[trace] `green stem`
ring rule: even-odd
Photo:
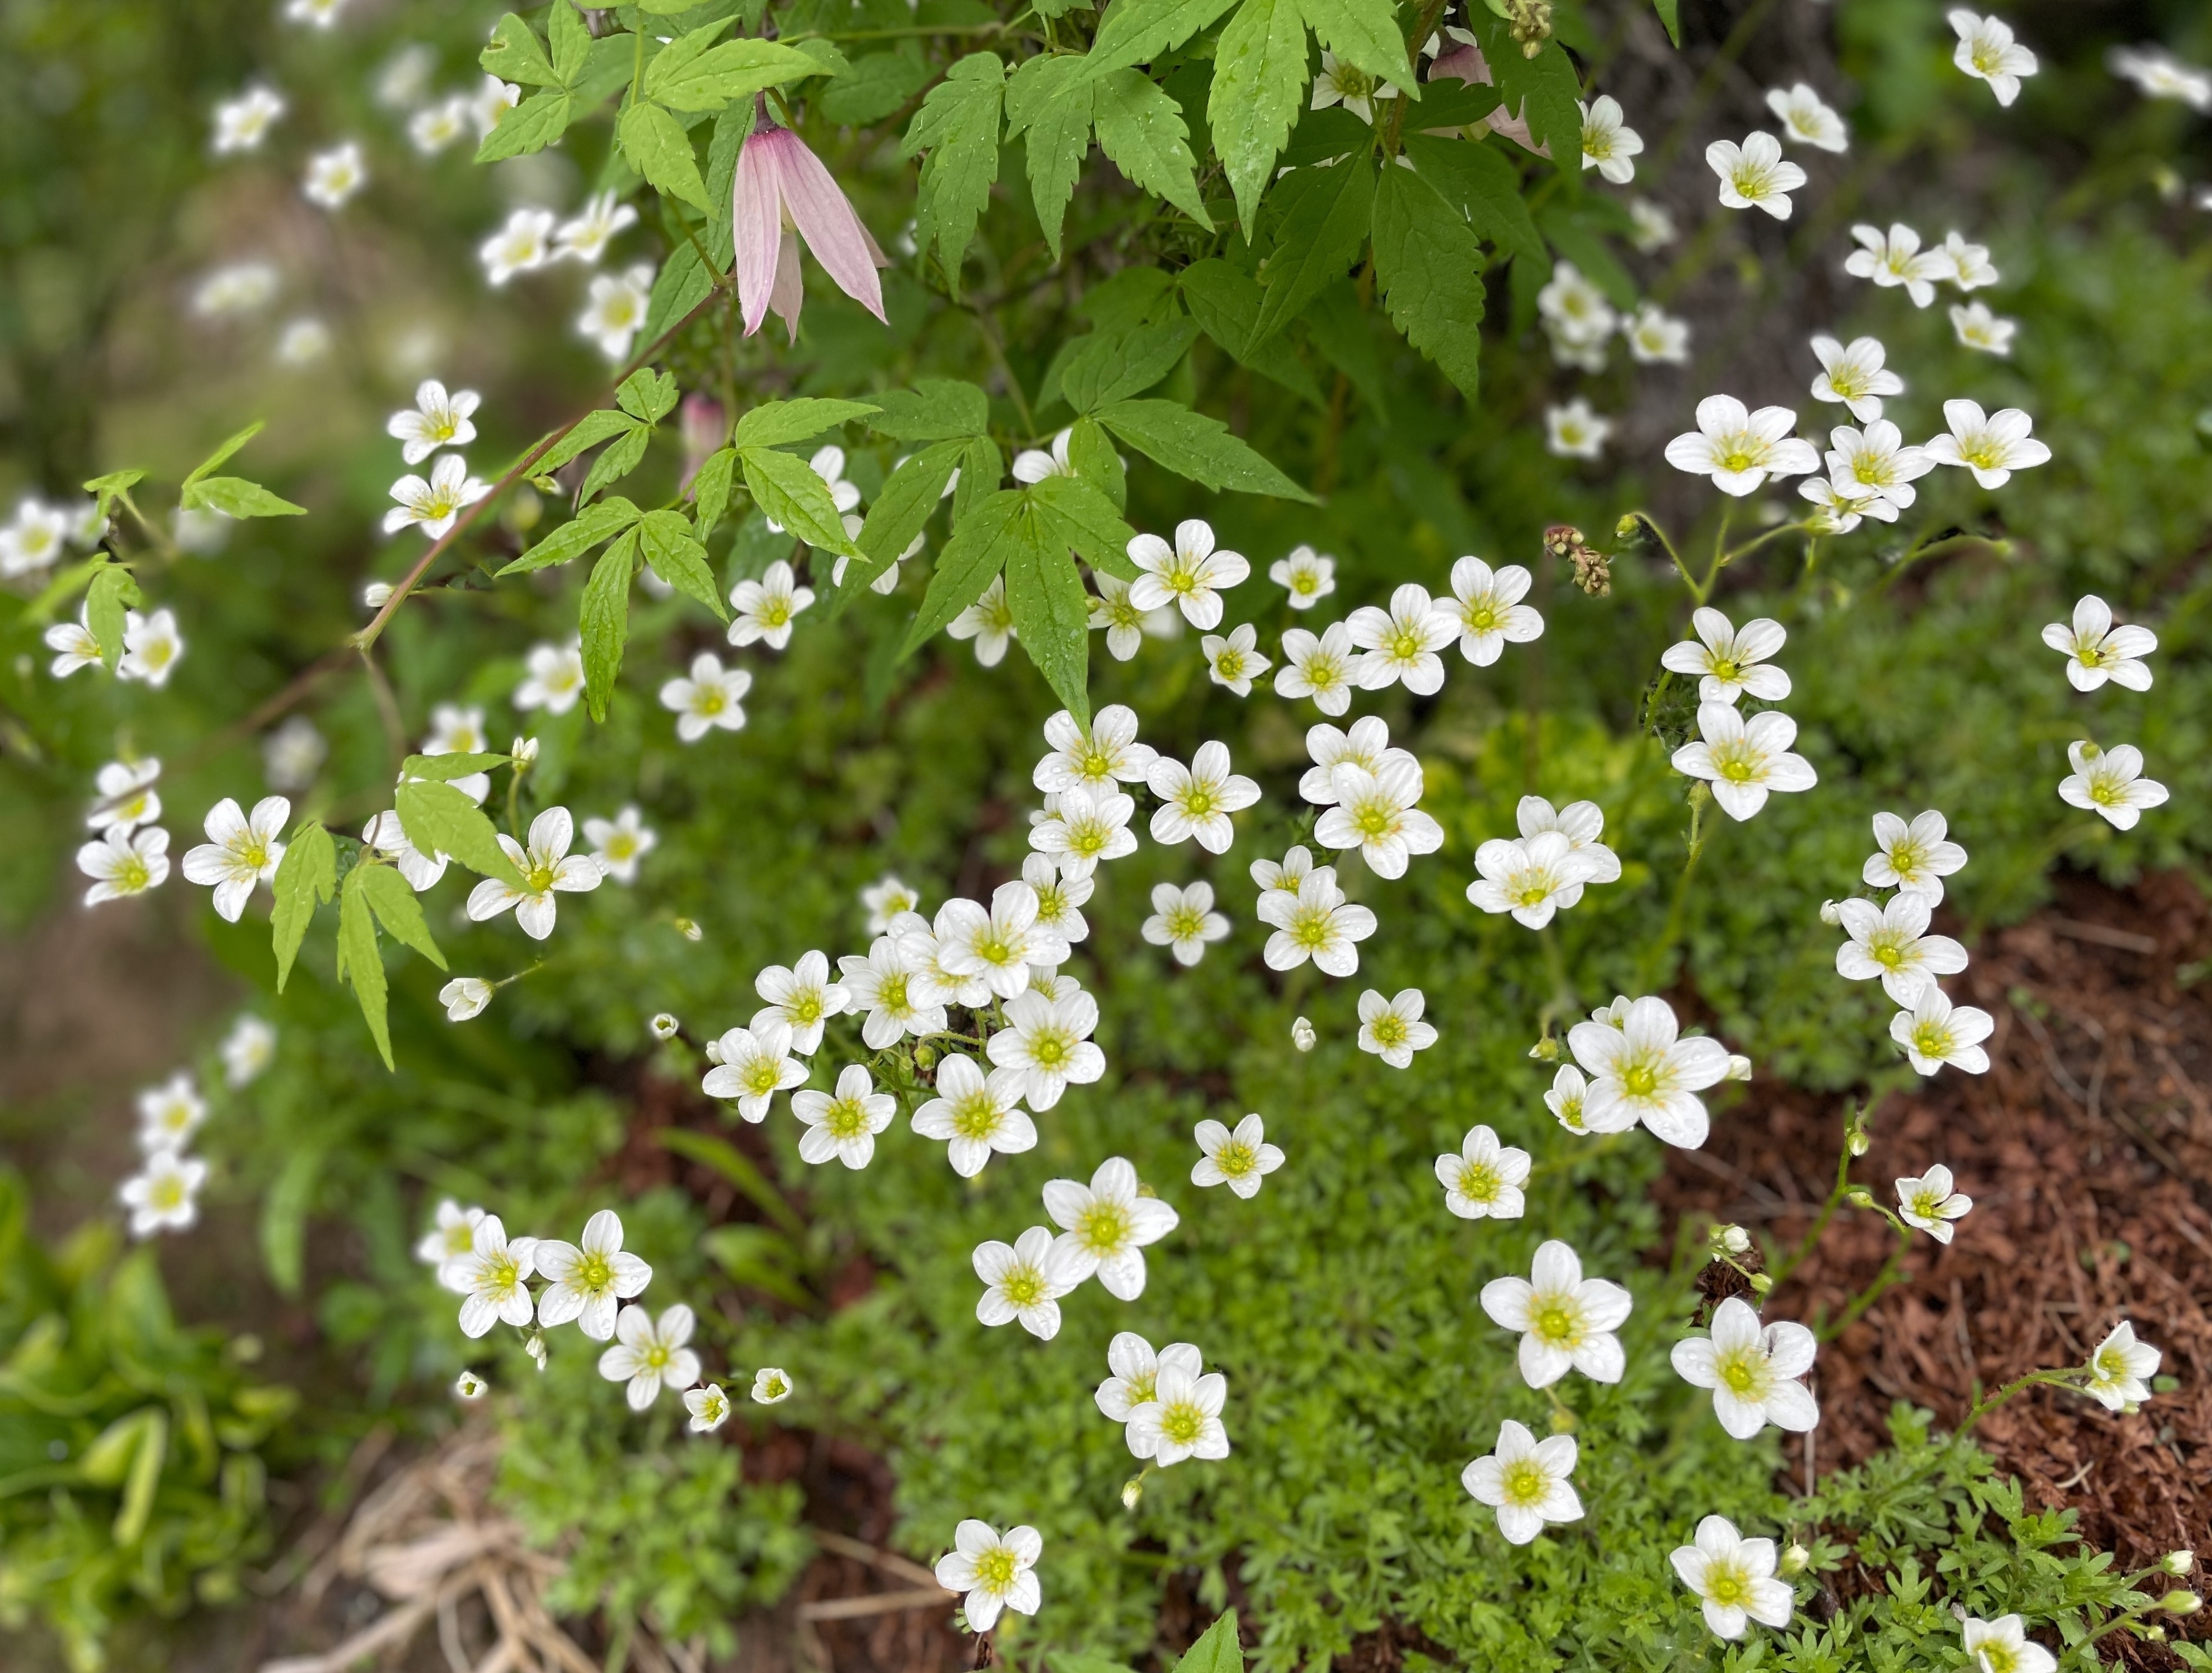
[[[1694,603],[1702,605],[1704,599],[1702,591],[1665,532],[1649,514],[1639,509],[1628,514],[1623,520],[1635,523],[1649,534],[1667,554],[1692,595]]]
[[[1721,567],[1728,567],[1771,540],[1793,533],[1809,531],[1814,526],[1810,520],[1800,520],[1779,525],[1755,537],[1727,553],[1721,562]]]
[[[149,541],[165,561],[174,562],[181,556],[180,551],[170,537],[148,519],[136,504],[128,490],[118,492],[117,498],[128,511]]]
[[[2000,557],[2008,556],[2013,549],[2011,542],[1972,534],[1959,534],[1915,544],[1868,589],[1868,598],[1878,597],[1887,590],[1905,570],[1920,560],[1974,546],[1985,547]]]

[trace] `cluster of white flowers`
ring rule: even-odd
[[[2068,679],[2076,691],[2094,691],[2109,682],[2131,691],[2147,690],[2154,678],[2143,659],[2158,648],[2155,633],[2140,625],[2115,624],[2109,605],[2093,593],[2077,600],[2070,624],[2053,623],[2043,629],[2044,643],[2066,655]],[[2139,747],[2126,744],[2107,751],[2085,739],[2069,745],[2069,759],[2074,771],[2059,783],[2058,794],[2069,805],[2098,813],[2118,830],[2132,830],[2144,810],[2163,805],[2170,796],[2166,785],[2143,776],[2144,759]]]
[[[533,206],[519,207],[480,246],[479,256],[489,283],[496,289],[513,277],[566,261],[596,269],[616,237],[638,222],[637,210],[610,192],[588,198],[575,215],[564,220],[553,210]],[[585,308],[574,324],[579,334],[593,342],[611,364],[626,361],[647,314],[656,271],[653,263],[642,261],[611,274],[594,274],[589,282]]]
[[[434,541],[451,532],[463,510],[490,493],[491,484],[470,475],[464,455],[455,451],[439,453],[428,478],[410,472],[394,483],[389,493],[397,504],[386,514],[382,527],[387,535],[416,525]],[[426,380],[417,387],[415,409],[393,413],[387,423],[387,433],[402,442],[403,461],[414,465],[442,447],[461,448],[476,438],[472,416],[481,400],[476,392],[465,390],[451,393],[437,380]]]
[[[197,1221],[198,1194],[208,1177],[208,1164],[187,1153],[186,1146],[207,1118],[209,1105],[190,1070],[180,1070],[165,1081],[137,1093],[137,1142],[144,1160],[139,1171],[122,1183],[118,1196],[128,1212],[129,1235],[141,1239],[158,1232],[187,1229]],[[219,1046],[226,1084],[233,1091],[242,1090],[273,1063],[277,1033],[265,1020],[248,1012],[240,1015]]]
[[[162,804],[156,787],[161,769],[158,758],[106,763],[95,776],[96,796],[86,816],[87,827],[98,835],[79,848],[76,861],[81,873],[94,880],[84,898],[88,906],[140,894],[165,882],[169,871],[169,832],[155,824],[161,816]]]

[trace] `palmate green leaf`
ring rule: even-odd
[[[1521,111],[1537,144],[1547,147],[1563,191],[1578,196],[1581,190],[1581,148],[1580,85],[1571,61],[1557,40],[1547,41],[1534,58],[1525,58],[1505,20],[1480,5],[1469,10],[1467,21],[1492,72],[1504,107]]]
[[[94,570],[88,594],[86,620],[88,628],[99,647],[103,662],[110,672],[115,672],[124,654],[128,609],[144,604],[144,593],[130,571],[112,563],[103,563]]]
[[[660,579],[702,605],[726,624],[730,618],[702,544],[693,537],[690,520],[673,510],[657,510],[646,514],[639,526],[640,544],[645,559]]]
[[[185,483],[180,492],[180,506],[188,510],[213,510],[236,519],[306,514],[306,508],[282,498],[264,487],[241,478],[215,475]]]
[[[1098,569],[1127,581],[1134,581],[1141,573],[1126,551],[1135,534],[1106,491],[1085,476],[1048,476],[1029,490],[1040,530],[1056,547],[1073,549]]]
[[[910,391],[888,391],[876,396],[880,409],[868,420],[869,427],[882,435],[901,441],[936,441],[980,435],[988,426],[988,400],[982,389],[975,384],[942,378],[918,378]]]
[[[1322,45],[1340,58],[1352,64],[1377,79],[1393,82],[1405,95],[1419,100],[1421,88],[1407,60],[1405,43],[1390,0],[1301,0],[1303,14]]]
[[[1106,9],[1105,18],[1085,60],[1087,76],[1094,80],[1116,70],[1147,63],[1171,48],[1181,46],[1226,12],[1236,0],[1117,0]]]
[[[505,764],[513,758],[507,755],[489,752],[455,752],[441,755],[411,755],[404,758],[400,776],[438,782],[448,782]]]
[[[1140,71],[1129,68],[1093,78],[1091,113],[1100,149],[1130,182],[1176,206],[1209,232],[1213,227],[1196,185],[1196,161],[1188,145],[1188,129],[1178,103]]]
[[[598,560],[584,589],[580,605],[579,631],[589,711],[594,721],[604,722],[622,662],[628,633],[631,581],[640,542],[636,530],[627,532]]]
[[[342,893],[337,946],[339,981],[350,984],[379,1052],[388,1071],[397,1068],[391,1048],[387,1013],[388,989],[366,885],[367,873],[380,867],[357,867],[348,877]]]
[[[525,880],[500,843],[491,819],[463,792],[447,783],[409,780],[400,782],[395,790],[395,810],[411,845],[423,854],[442,853],[481,875],[520,888]]]
[[[529,86],[554,87],[562,85],[562,78],[548,58],[544,46],[526,21],[513,12],[504,15],[494,27],[488,45],[479,53],[478,64],[488,73],[502,80]]]
[[[1389,314],[1394,325],[1471,400],[1479,392],[1480,328],[1485,307],[1480,243],[1459,212],[1413,170],[1385,168],[1374,204],[1373,244],[1376,273],[1386,294]]]
[[[562,85],[573,88],[583,72],[594,38],[572,0],[553,0],[547,18],[552,63]]]
[[[969,439],[962,458],[959,479],[953,493],[951,521],[957,530],[971,511],[998,490],[1004,471],[1004,460],[995,443],[988,436],[979,435]]]
[[[396,868],[382,864],[363,864],[349,874],[348,889],[358,888],[373,910],[377,921],[386,933],[431,961],[441,970],[448,968],[447,960],[428,931],[418,897]]]
[[[764,447],[740,447],[739,454],[748,489],[756,503],[765,514],[805,544],[848,557],[860,555],[846,532],[828,487],[803,460],[792,454]]]
[[[708,207],[705,186],[688,133],[668,110],[653,103],[631,104],[620,113],[616,135],[623,154],[643,178],[657,190],[704,211]]]
[[[943,498],[945,489],[967,447],[965,440],[955,439],[935,443],[902,462],[887,479],[870,509],[857,543],[863,557],[849,563],[831,605],[831,620],[842,615],[889,563],[899,558],[927,524]]]
[[[1317,405],[1323,402],[1320,386],[1285,338],[1279,334],[1255,344],[1252,340],[1265,299],[1263,289],[1254,280],[1221,258],[1207,258],[1189,265],[1177,277],[1178,287],[1193,315],[1205,332],[1240,362]],[[1310,302],[1302,317],[1310,324],[1315,304]]]
[[[596,410],[586,415],[535,461],[532,468],[541,474],[551,472],[597,444],[633,429],[637,421],[626,413],[612,408]]]
[[[276,991],[283,992],[317,905],[329,902],[336,888],[336,852],[334,841],[320,824],[309,822],[292,833],[273,879],[272,945],[276,965]]]
[[[1016,523],[1027,526],[1007,552],[1005,572],[1008,605],[1021,646],[1079,724],[1087,727],[1090,719],[1087,694],[1089,599],[1073,561],[1065,546],[1048,539],[1037,502]]]
[[[740,449],[772,447],[808,441],[846,423],[873,417],[880,409],[871,404],[850,400],[804,398],[762,404],[745,413],[736,426],[732,444]]]
[[[495,572],[498,576],[530,572],[570,561],[637,522],[641,514],[638,508],[624,496],[613,496],[587,507],[577,516]]]
[[[1126,508],[1127,490],[1125,467],[1109,437],[1096,420],[1086,416],[1078,418],[1070,433],[1069,459],[1077,474],[1103,492],[1118,514]]]
[[[811,56],[789,46],[754,38],[712,44],[726,26],[726,19],[676,38],[654,58],[645,75],[644,89],[647,97],[678,112],[710,112],[785,82],[822,73],[822,66]]]
[[[1214,151],[1219,157],[1237,203],[1241,227],[1248,244],[1254,240],[1261,198],[1273,174],[1275,162],[1306,100],[1308,52],[1300,0],[1246,0],[1218,39],[1207,113]]]
[[[1244,1662],[1235,1610],[1225,1612],[1185,1653],[1176,1664],[1172,1673],[1243,1673]]]
[[[1027,538],[1029,498],[1023,491],[1001,490],[992,492],[961,519],[939,557],[921,608],[907,634],[901,655],[909,654],[981,596],[994,578],[1001,572],[1012,550]]]
[[[1080,414],[1141,392],[1163,380],[1185,356],[1199,334],[1198,323],[1186,316],[1155,325],[1139,325],[1121,329],[1102,329],[1080,340],[1061,367],[1060,393],[1071,406]]]
[[[680,394],[675,378],[666,372],[643,367],[628,376],[617,388],[616,398],[620,409],[643,423],[656,423],[675,408]]]
[[[184,478],[184,485],[188,488],[204,478],[240,450],[265,428],[265,421],[256,421],[234,434],[221,444]]]
[[[1315,498],[1215,419],[1164,399],[1137,399],[1121,401],[1092,415],[1115,435],[1170,470],[1213,490],[1254,493],[1314,503]]]
[[[955,62],[913,118],[901,147],[902,155],[927,152],[919,179],[915,238],[921,248],[936,245],[940,263],[954,284],[998,171],[1001,106],[1005,82],[1003,64],[995,53],[981,51]]]
[[[1008,84],[1006,99],[1009,137],[1023,137],[1032,204],[1055,261],[1060,258],[1065,214],[1089,149],[1093,94],[1085,70],[1085,58],[1071,54],[1041,54],[1024,61]]]
[[[1368,239],[1371,225],[1376,171],[1370,159],[1361,154],[1326,167],[1301,168],[1284,180],[1273,195],[1282,211],[1267,271],[1266,298],[1250,341],[1255,348],[1284,328],[1323,289],[1346,274]]]
[[[1542,237],[1522,194],[1522,176],[1496,145],[1412,134],[1405,139],[1405,152],[1423,178],[1467,215],[1476,233],[1509,256],[1526,259],[1548,270],[1550,259]]]
[[[483,139],[473,160],[478,163],[488,163],[541,150],[560,137],[576,113],[576,102],[568,92],[556,89],[535,94],[501,113],[495,126]]]

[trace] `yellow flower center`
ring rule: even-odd
[[[164,1174],[154,1181],[149,1194],[150,1205],[163,1210],[173,1209],[182,1205],[185,1199],[184,1185],[180,1176]]]
[[[1507,1465],[1503,1473],[1501,1487],[1508,1504],[1531,1508],[1540,1506],[1549,1495],[1550,1481],[1541,1466],[1532,1458],[1525,1458]]]
[[[995,1594],[1004,1594],[1012,1585],[1017,1574],[1016,1558],[1011,1549],[1002,1545],[994,1547],[975,1562],[975,1573],[977,1587]]]
[[[1003,1123],[1004,1117],[986,1091],[979,1091],[955,1106],[953,1115],[954,1131],[961,1137],[974,1140],[988,1139],[994,1135]]]
[[[1203,1412],[1194,1402],[1177,1402],[1164,1408],[1161,1418],[1161,1430],[1164,1438],[1178,1445],[1186,1446],[1194,1445],[1203,1434],[1206,1419]]]
[[[1946,1026],[1932,1022],[1918,1024],[1912,1031],[1913,1047],[1923,1057],[1939,1060],[1948,1057],[1953,1048],[1952,1031]]]
[[[1583,1338],[1582,1311],[1569,1296],[1555,1295],[1539,1295],[1530,1311],[1530,1332],[1547,1346],[1571,1348]]]
[[[586,1252],[576,1270],[574,1281],[577,1287],[589,1293],[597,1293],[611,1287],[614,1279],[611,1263],[604,1255],[595,1251]]]
[[[1100,1256],[1110,1255],[1122,1247],[1133,1230],[1128,1214],[1120,1205],[1109,1202],[1095,1202],[1082,1213],[1077,1234],[1087,1250]]]
[[[1477,1202],[1490,1203],[1496,1200],[1503,1182],[1495,1168],[1486,1164],[1463,1162],[1460,1172],[1457,1189],[1462,1195]]]
[[[1741,1608],[1747,1606],[1752,1596],[1752,1584],[1749,1575],[1741,1564],[1734,1561],[1715,1561],[1709,1566],[1706,1573],[1706,1593],[1711,1601],[1723,1607]]]
[[[868,1116],[860,1101],[855,1098],[833,1100],[824,1115],[822,1125],[836,1139],[844,1141],[856,1137],[868,1131]]]
[[[1251,1173],[1257,1165],[1257,1156],[1254,1148],[1233,1140],[1222,1147],[1215,1154],[1213,1159],[1218,1170],[1227,1178],[1238,1178]]]
[[[1621,1076],[1624,1089],[1630,1096],[1642,1098],[1652,1097],[1659,1089],[1660,1077],[1657,1068],[1650,1063],[1638,1062],[1627,1068]]]
[[[1032,1307],[1045,1299],[1046,1285],[1042,1275],[1036,1268],[1025,1266],[1016,1268],[1006,1275],[1000,1287],[1007,1300],[1018,1310]]]
[[[1029,1055],[1036,1064],[1048,1068],[1056,1067],[1069,1056],[1073,1043],[1068,1037],[1057,1031],[1042,1031],[1032,1037]]]

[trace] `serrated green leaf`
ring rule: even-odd
[[[1239,362],[1317,405],[1322,403],[1322,391],[1287,338],[1279,334],[1255,345],[1252,340],[1266,295],[1260,285],[1234,265],[1217,257],[1194,262],[1178,276],[1178,287],[1193,315],[1205,332]],[[1310,320],[1312,303],[1303,316]]]
[[[580,607],[579,630],[589,710],[594,721],[604,722],[622,663],[628,632],[631,582],[639,542],[636,531],[627,532],[598,560],[584,589]]]
[[[730,617],[708,559],[706,547],[693,537],[690,521],[681,514],[668,509],[647,512],[638,527],[643,557],[660,579],[700,603],[726,624]]]
[[[342,892],[338,939],[338,973],[340,980],[351,984],[366,1022],[388,1071],[396,1068],[390,1042],[387,1013],[388,988],[365,883],[368,873],[383,867],[358,867],[349,875]]]
[[[977,435],[969,440],[961,461],[960,474],[952,498],[951,520],[956,530],[973,508],[998,490],[1004,470],[1004,460],[995,443],[988,436]]]
[[[1080,414],[1139,393],[1164,380],[1187,353],[1200,331],[1196,321],[1184,316],[1161,323],[1096,332],[1080,341],[1061,368],[1060,392],[1069,405]]]
[[[1405,151],[1422,177],[1468,216],[1474,230],[1507,255],[1526,259],[1549,269],[1549,257],[1541,235],[1522,194],[1522,175],[1495,145],[1413,134],[1405,140]]]
[[[901,654],[908,654],[981,597],[1005,565],[1012,551],[1025,538],[1029,517],[1027,495],[1020,490],[994,490],[959,522],[939,555],[920,611],[908,630]]]
[[[612,408],[595,410],[588,413],[534,461],[532,469],[540,473],[550,473],[597,444],[634,428],[637,421],[623,412]]]
[[[273,880],[272,946],[276,964],[276,989],[282,994],[317,906],[331,900],[336,888],[336,852],[334,841],[320,824],[310,822],[294,831],[287,843]]]
[[[617,138],[623,155],[647,181],[660,192],[704,211],[708,207],[705,186],[688,133],[666,108],[650,103],[633,104],[623,111],[617,123]]]
[[[1480,242],[1455,209],[1413,170],[1394,167],[1384,170],[1375,200],[1373,238],[1376,267],[1393,324],[1471,400],[1479,392],[1480,328],[1485,307]]]
[[[1188,129],[1179,104],[1144,74],[1133,69],[1111,72],[1093,80],[1091,113],[1100,149],[1130,182],[1173,204],[1208,231],[1213,228],[1196,183],[1196,161],[1188,145]]]
[[[94,570],[87,599],[86,625],[99,648],[104,665],[114,673],[124,654],[127,611],[145,602],[143,593],[131,571],[108,563]]]
[[[1085,62],[1089,77],[1094,80],[1112,71],[1149,62],[1170,49],[1181,46],[1224,14],[1236,0],[1117,0],[1108,10]]]
[[[1266,274],[1266,296],[1249,346],[1255,347],[1290,324],[1322,290],[1344,276],[1367,240],[1371,225],[1376,169],[1364,155],[1324,167],[1297,170],[1277,188],[1273,199],[1282,210]]]
[[[357,886],[374,912],[375,918],[386,933],[428,959],[441,970],[448,969],[447,960],[430,934],[416,893],[396,869],[386,865],[360,865],[348,877],[349,888]]]
[[[1110,439],[1095,420],[1086,416],[1079,417],[1070,429],[1069,462],[1079,475],[1101,490],[1118,514],[1126,508],[1126,470]]]
[[[1134,399],[1119,402],[1092,415],[1114,435],[1170,470],[1213,490],[1254,493],[1314,503],[1315,496],[1292,481],[1218,421],[1167,400]]]
[[[696,538],[703,542],[720,521],[727,508],[737,457],[734,448],[726,445],[709,455],[693,480],[692,495],[695,507]]]
[[[996,54],[981,51],[957,61],[917,111],[901,144],[902,155],[927,152],[918,184],[915,240],[922,249],[935,244],[942,266],[954,283],[998,172],[1004,67]]]
[[[582,73],[594,38],[572,0],[553,0],[547,19],[552,64],[563,86],[573,88]]]
[[[803,398],[762,404],[745,413],[737,424],[732,444],[739,448],[773,447],[810,440],[842,423],[872,417],[879,409],[869,403],[816,398]]]
[[[524,879],[499,842],[493,823],[466,794],[449,784],[411,780],[399,782],[395,793],[395,810],[411,844],[422,854],[442,853],[477,873],[521,888]]]
[[[1524,57],[1505,20],[1482,6],[1469,10],[1467,20],[1491,69],[1504,108],[1517,112],[1527,122],[1535,144],[1547,148],[1565,192],[1578,196],[1582,188],[1580,84],[1571,61],[1557,40],[1547,41],[1534,58]]]
[[[1097,484],[1084,476],[1058,475],[1046,478],[1030,488],[1030,493],[1039,529],[1054,545],[1073,550],[1096,568],[1124,581],[1134,581],[1140,573],[1125,550],[1136,533],[1122,519],[1115,504]]]
[[[306,514],[306,508],[288,501],[258,484],[237,477],[215,476],[185,483],[180,492],[180,503],[184,508],[212,510],[238,519]]]
[[[188,488],[202,480],[238,452],[265,428],[265,421],[256,421],[230,436],[198,465],[191,470],[184,479],[184,485]]]
[[[639,339],[647,344],[657,342],[667,329],[686,317],[712,294],[718,275],[702,258],[699,248],[688,239],[678,244],[656,276]]]
[[[641,514],[636,505],[623,496],[614,496],[587,507],[577,516],[497,571],[499,576],[533,571],[570,561],[638,521]]]
[[[593,461],[579,490],[579,501],[588,504],[605,487],[628,475],[642,459],[653,434],[652,426],[638,423],[617,436]]]
[[[902,462],[885,482],[870,509],[857,544],[863,557],[849,563],[831,607],[832,620],[841,614],[890,563],[897,560],[921,532],[944,497],[944,491],[966,447],[964,440],[939,441]]]
[[[1064,546],[1046,539],[1041,519],[1031,516],[1024,537],[1009,548],[1005,570],[1008,605],[1023,648],[1080,727],[1088,727],[1087,662],[1089,636],[1089,599],[1073,561]],[[1031,507],[1032,513],[1042,507],[1041,499]],[[1052,480],[1072,484],[1073,478],[1061,478]]]
[[[1390,0],[1301,0],[1303,15],[1322,45],[1340,59],[1351,63],[1376,79],[1394,83],[1403,95],[1419,100],[1421,88],[1407,60],[1405,43]]]
[[[1261,198],[1273,175],[1274,166],[1306,98],[1308,53],[1300,0],[1245,0],[1217,41],[1207,113],[1215,154],[1219,156],[1237,205],[1240,223],[1247,243],[1254,240]]]
[[[931,72],[921,59],[896,51],[873,53],[854,61],[849,70],[817,98],[817,109],[831,122],[845,125],[867,125],[888,117],[902,106],[927,84]]]
[[[501,114],[495,126],[482,140],[473,160],[480,164],[540,151],[562,136],[575,112],[575,102],[566,91],[550,90],[533,95]]]
[[[680,393],[674,377],[666,372],[643,367],[626,378],[617,392],[617,402],[621,410],[643,423],[656,423],[675,408]]]
[[[1172,1673],[1243,1673],[1244,1664],[1236,1612],[1231,1609],[1218,1619],[1178,1661]]]
[[[811,61],[811,74],[830,77],[841,78],[851,70],[850,61],[834,40],[820,36],[811,36],[793,43],[795,49]]]
[[[1085,59],[1073,55],[1040,54],[1024,62],[1008,84],[1006,98],[1009,136],[1024,138],[1026,171],[1033,206],[1055,261],[1060,260],[1065,215],[1089,148],[1092,104],[1091,89],[1085,71]]]
[[[501,16],[491,33],[489,41],[478,56],[480,67],[499,79],[528,86],[551,87],[562,85],[562,80],[534,32],[520,16],[510,12]]]
[[[867,420],[870,428],[882,435],[902,441],[939,441],[981,435],[988,426],[988,400],[983,391],[975,384],[939,378],[918,378],[910,391],[887,391],[875,396],[880,410]]]
[[[489,752],[455,752],[441,755],[411,755],[404,758],[400,776],[429,782],[446,782],[489,770],[507,763],[512,757],[507,755]]]
[[[1638,296],[1634,279],[1594,228],[1570,208],[1556,204],[1547,206],[1540,222],[1543,232],[1559,254],[1571,262],[1605,295],[1609,301],[1625,313],[1633,311]]]
[[[738,450],[747,485],[757,505],[772,520],[810,545],[848,557],[860,555],[847,533],[827,484],[802,460],[793,455],[765,447],[743,447]]]
[[[823,65],[806,52],[775,42],[748,38],[708,46],[725,26],[719,22],[681,37],[669,45],[648,68],[645,80],[646,95],[672,109],[688,112],[717,111],[733,100],[750,97],[771,87],[824,72]],[[690,42],[698,42],[698,48],[688,57],[676,60],[675,55]]]

